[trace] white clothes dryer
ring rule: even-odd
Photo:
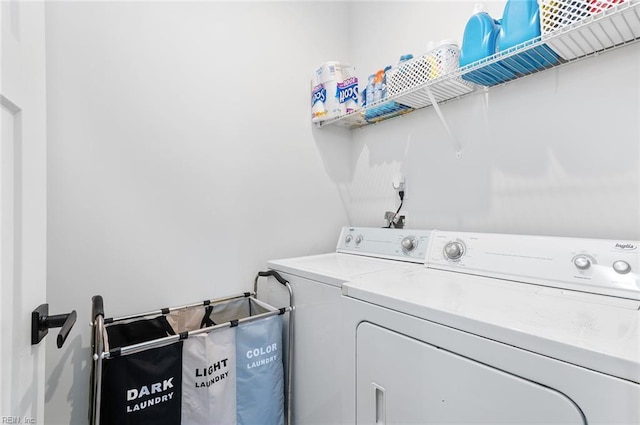
[[[640,268],[638,242],[461,233],[433,231],[427,258],[427,268],[405,272],[385,272],[343,285],[343,336],[344,340],[343,423],[364,424],[502,423],[507,424],[640,424]]]
[[[342,423],[341,414],[342,397],[340,392],[342,348],[341,327],[341,287],[344,282],[357,280],[380,272],[393,270],[399,273],[423,268],[430,231],[400,229],[344,227],[340,234],[335,252],[325,254],[268,261],[268,267],[277,272],[290,283],[294,296],[293,363],[291,405],[293,424],[306,425],[333,425]],[[259,298],[276,306],[288,302],[288,294],[282,285],[267,285]]]

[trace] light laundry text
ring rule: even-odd
[[[213,364],[206,368],[200,368],[196,369],[196,373],[195,376],[198,377],[203,377],[211,375],[222,368],[227,368],[227,364],[228,358],[225,358]]]

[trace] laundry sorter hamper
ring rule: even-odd
[[[103,298],[97,295],[92,298],[92,322],[93,328],[89,418],[90,425],[279,425],[290,424],[290,410],[292,368],[293,293],[290,284],[275,271],[257,273],[254,283],[254,291],[193,304],[116,318],[104,318]],[[276,308],[257,299],[259,277],[272,276],[289,290],[290,306]],[[283,319],[285,313],[289,314],[287,338],[282,336],[286,323]],[[288,369],[284,370],[284,356],[288,356]]]

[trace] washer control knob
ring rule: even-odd
[[[579,256],[574,259],[574,264],[578,269],[582,270],[586,270],[590,268],[591,267],[591,263],[590,259],[585,256]]]
[[[621,274],[625,274],[631,271],[631,266],[627,262],[622,260],[618,260],[613,263],[613,268],[617,273]]]
[[[359,236],[356,236],[355,240],[355,244],[358,245],[363,241],[363,237],[361,235],[357,235]]]
[[[412,236],[408,236],[403,239],[402,238],[401,244],[402,250],[406,253],[408,253],[412,251],[416,248],[417,244],[415,238]]]
[[[463,256],[464,252],[464,245],[459,242],[448,242],[444,248],[444,253],[446,257],[451,260],[458,260]]]
[[[345,238],[345,242],[348,244],[352,242],[353,238],[354,237],[350,234],[348,234]]]

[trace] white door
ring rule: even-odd
[[[46,114],[44,16],[44,3],[13,0],[1,0],[0,5],[0,102],[1,124],[0,177],[0,423],[31,423],[44,424],[44,343],[31,346],[31,311],[46,300]]]

